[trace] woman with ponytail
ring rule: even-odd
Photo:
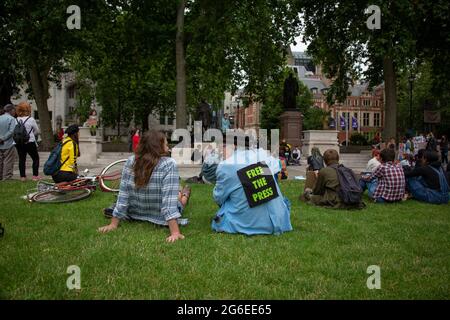
[[[185,187],[180,193],[179,188],[179,175],[175,160],[166,156],[169,150],[166,138],[162,132],[151,130],[142,136],[134,155],[129,158],[123,170],[119,194],[112,215],[110,225],[99,228],[99,232],[106,233],[117,228],[121,220],[138,220],[151,222],[155,224],[168,226],[171,234],[166,240],[172,242],[184,238],[179,229],[179,224],[184,225],[189,221],[181,218],[181,213],[187,203],[190,193],[189,187]]]

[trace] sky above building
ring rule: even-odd
[[[295,38],[296,44],[296,45],[291,44],[291,51],[297,51],[306,52],[306,51],[308,44],[302,41],[302,36],[301,38],[300,36]]]

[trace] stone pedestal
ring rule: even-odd
[[[322,154],[328,149],[335,149],[339,154],[338,131],[334,130],[310,130],[306,131],[303,131],[302,148],[302,155],[307,156],[311,155],[311,149],[314,147],[320,148],[319,149]]]
[[[77,160],[77,165],[88,166],[92,166],[96,165],[98,156],[102,151],[102,137],[101,133],[102,133],[101,129],[97,129],[97,136],[91,136],[89,127],[80,127],[79,145],[80,149],[80,156]]]
[[[195,143],[194,148],[174,147],[171,152],[171,156],[176,162],[179,167],[190,166],[197,166],[202,165],[202,159],[200,158],[192,161],[192,156],[194,151],[198,148],[198,149],[204,157],[209,146],[211,146],[212,150],[216,150],[214,151],[219,152],[221,151],[216,148],[218,148],[217,143],[213,142],[204,142],[200,143]]]
[[[293,147],[302,145],[301,144],[302,120],[302,116],[300,111],[293,110],[295,111],[287,111],[283,112],[280,118],[281,127],[280,138],[285,139],[287,143]]]

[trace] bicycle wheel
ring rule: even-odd
[[[102,171],[98,178],[100,187],[103,191],[110,192],[119,192],[119,190],[121,179],[123,168],[127,160],[128,159],[122,159],[114,162],[105,167]]]
[[[84,199],[90,196],[92,192],[90,189],[81,189],[77,190],[50,190],[42,192],[39,192],[32,196],[31,199],[32,202],[45,203],[64,203],[76,201]]]

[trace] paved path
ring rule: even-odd
[[[97,163],[90,166],[79,166],[80,172],[84,171],[85,169],[89,169],[89,172],[94,175],[99,173],[106,165],[116,160],[128,158],[131,154],[130,153],[106,152],[99,155]],[[351,168],[356,172],[363,171],[367,162],[370,158],[370,153],[362,153],[360,154],[341,154],[341,163]],[[201,165],[179,165],[179,170],[180,176],[184,179],[198,175],[200,173]],[[288,166],[288,176],[290,180],[297,176],[306,176],[306,161],[302,160],[300,166]],[[49,152],[40,152],[40,174],[43,176],[42,168],[49,155]],[[30,157],[27,157],[27,161],[26,165],[27,171],[27,177],[31,179],[31,167],[32,163]],[[19,179],[18,160],[17,160],[14,167],[14,178]]]

